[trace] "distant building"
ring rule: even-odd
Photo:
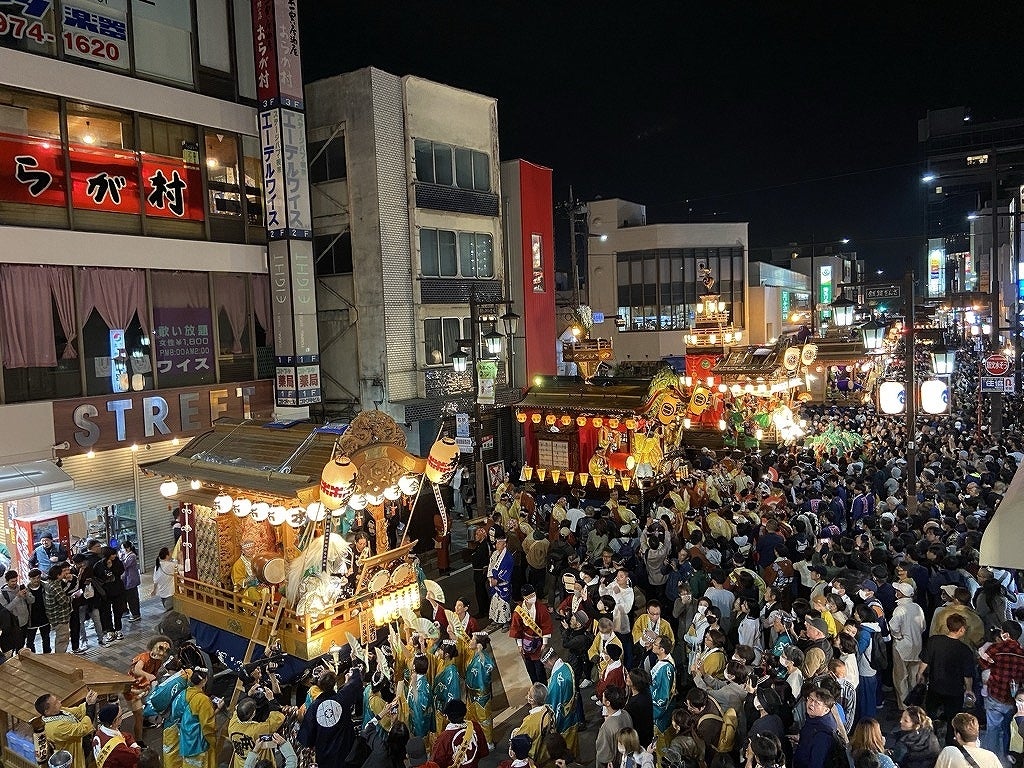
[[[684,332],[693,326],[698,298],[705,293],[698,270],[705,265],[715,280],[714,288],[728,308],[729,320],[736,328],[747,329],[748,299],[746,285],[748,238],[748,223],[674,224],[647,224],[645,205],[618,199],[592,201],[588,206],[588,290],[591,309],[603,317],[603,322],[595,324],[590,335],[614,340],[617,361],[657,360],[685,354]]]

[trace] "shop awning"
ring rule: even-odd
[[[1024,465],[1017,471],[994,515],[984,532],[980,548],[980,564],[1002,568],[1024,568]]]
[[[22,499],[40,495],[70,490],[74,489],[74,479],[50,460],[39,461],[4,465],[0,465],[0,502]]]

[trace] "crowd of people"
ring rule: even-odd
[[[954,389],[958,405],[953,415],[919,419],[917,434],[908,436],[904,420],[880,415],[867,405],[803,406],[809,436],[838,428],[861,436],[858,446],[845,450],[797,445],[764,450],[694,451],[689,472],[638,502],[614,493],[602,503],[573,497],[538,499],[507,481],[470,540],[473,595],[446,596],[440,583],[424,580],[422,618],[385,632],[372,648],[353,647],[340,664],[317,663],[297,685],[283,687],[270,667],[242,671],[244,695],[232,705],[212,695],[211,671],[177,653],[178,641],[158,634],[132,663],[134,734],[119,734],[120,708],[94,700],[72,709],[46,694],[36,703],[52,744],[69,751],[77,768],[87,764],[80,740],[91,737],[98,768],[108,759],[155,760],[170,768],[217,765],[218,721],[226,721],[232,768],[335,766],[473,768],[493,753],[506,768],[565,768],[593,747],[595,768],[755,767],[983,768],[1020,763],[1024,750],[1024,652],[1017,572],[980,563],[980,539],[1024,456],[1021,432],[988,433],[986,404],[977,402],[974,351],[963,348]],[[118,553],[103,549],[50,565],[48,584],[9,582],[0,592],[16,622],[17,648],[56,631],[55,650],[81,648],[85,619],[92,619],[102,642],[117,642],[121,615],[138,616]],[[523,700],[500,703],[516,711],[508,740],[497,738],[492,639],[503,634],[515,642],[530,685]],[[163,755],[148,756],[132,745],[142,741],[143,712],[163,729]],[[1006,424],[1019,423],[1021,401],[1006,399]],[[905,446],[912,438],[918,447],[909,465]],[[125,589],[108,588],[115,573]]]

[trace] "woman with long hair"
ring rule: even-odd
[[[171,556],[170,550],[164,546],[159,552],[154,568],[153,577],[153,586],[149,596],[159,596],[165,610],[173,609],[174,577],[178,570],[178,563]]]
[[[893,760],[902,768],[933,768],[941,748],[934,732],[931,719],[920,706],[909,706],[901,715],[899,728],[891,734],[891,751]]]
[[[406,764],[407,745],[410,739],[410,732],[405,723],[397,719],[398,711],[398,702],[392,702],[382,711],[379,718],[373,717],[363,729],[362,735],[369,747],[369,753],[363,764],[363,768],[403,768]]]
[[[873,753],[878,759],[880,768],[896,768],[894,761],[886,752],[884,738],[878,721],[873,718],[862,718],[857,724],[850,737],[850,748],[855,761],[862,752]]]
[[[613,762],[614,768],[654,768],[654,753],[655,743],[653,742],[645,748],[641,745],[636,732],[633,728],[624,728],[618,731],[616,738],[618,753],[616,758]]]

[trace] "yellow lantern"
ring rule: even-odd
[[[578,475],[579,482],[581,486],[586,486],[590,476],[588,472],[579,472]]]
[[[546,468],[537,468],[536,473],[539,481],[543,482],[546,480],[547,472]]]
[[[560,420],[561,424],[564,426],[569,426],[572,422],[572,417],[567,415],[563,415]]]
[[[621,476],[621,484],[624,491],[628,491],[631,485],[632,478],[628,476]]]
[[[618,418],[609,418],[609,427],[612,429],[618,429],[620,421]]]
[[[587,418],[582,416],[578,416],[576,422],[578,427],[582,427],[586,426],[587,422]]]
[[[517,415],[517,421],[520,423],[525,423],[527,420],[527,414],[526,414],[522,412],[518,412]]]
[[[545,417],[545,423],[550,426],[556,424],[556,415],[550,414]]]
[[[327,462],[322,472],[320,488],[320,500],[326,508],[332,511],[338,509],[344,505],[352,493],[357,473],[357,469],[347,456],[339,456]]]
[[[576,473],[570,470],[565,472],[566,482],[570,485],[573,483]]]
[[[636,420],[632,418],[627,418],[625,422],[626,429],[631,431],[636,429],[637,425]]]
[[[606,476],[607,487],[610,489],[613,489],[616,481],[614,475]]]
[[[553,469],[551,472],[551,478],[552,482],[557,484],[560,481],[561,471],[557,469]]]
[[[603,427],[604,422],[603,418],[599,417],[594,417],[592,421],[594,427],[600,428]]]
[[[424,473],[427,479],[435,483],[443,483],[454,468],[460,452],[453,438],[446,437],[435,442],[431,448]]]
[[[524,466],[521,475],[523,481],[530,481],[533,475],[534,469],[532,466]]]
[[[533,413],[531,417],[531,420],[533,424],[539,424],[541,421],[541,414],[537,413]]]

